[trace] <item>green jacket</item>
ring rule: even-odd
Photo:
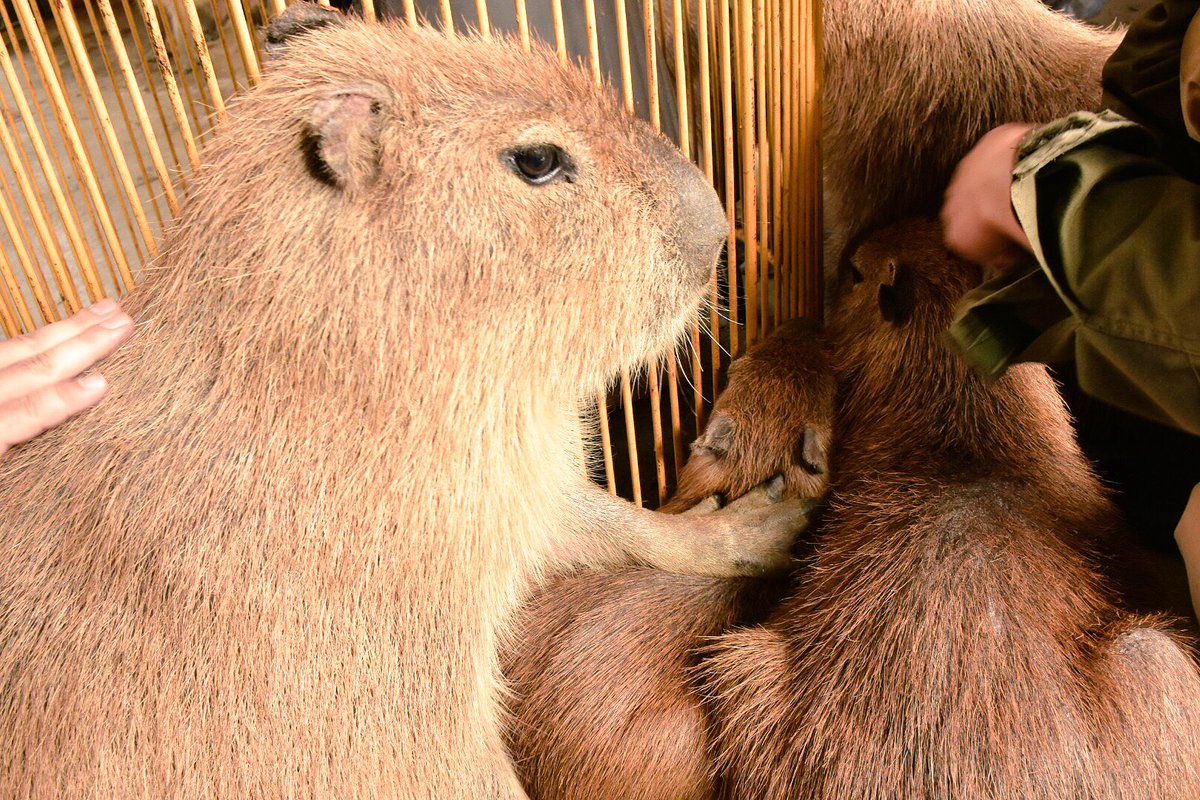
[[[1180,50],[1187,27],[1200,5],[1200,0],[1161,3],[1139,19],[1105,69],[1105,104],[1122,112],[1079,113],[1032,132],[1022,143],[1012,189],[1013,209],[1031,241],[1036,258],[983,284],[965,298],[949,333],[951,341],[985,374],[998,377],[1009,364],[1022,361],[1061,362],[1074,358],[1080,388],[1112,405],[1195,434],[1200,434],[1200,181],[1200,146],[1189,137],[1180,103]]]

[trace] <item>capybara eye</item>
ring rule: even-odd
[[[535,145],[511,149],[505,154],[504,159],[521,178],[532,185],[543,185],[562,178],[571,183],[575,177],[574,163],[566,153],[555,145]]]

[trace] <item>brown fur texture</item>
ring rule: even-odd
[[[670,349],[700,302],[725,231],[724,214],[701,174],[577,69],[560,67],[552,54],[396,26],[347,22],[300,36],[206,151],[181,218],[140,287],[125,301],[138,332],[103,368],[112,389],[104,404],[0,461],[0,798],[394,797],[475,800],[524,797],[504,746],[497,648],[528,585],[562,562],[641,563],[733,575],[758,572],[785,559],[799,505],[784,524],[764,508],[686,518],[652,514],[610,497],[585,477],[576,401],[599,390],[614,373]],[[517,175],[514,151],[548,143],[571,155],[570,177],[534,186]]]
[[[706,714],[690,673],[698,662],[698,645],[734,625],[756,621],[778,602],[782,584],[674,575],[647,570],[589,572],[558,578],[542,586],[520,613],[518,646],[510,650],[503,669],[515,688],[510,746],[517,759],[518,771],[531,797],[540,800],[700,800],[712,797],[718,783],[707,744]],[[735,499],[776,475],[783,476],[781,491],[791,496],[817,500],[825,494],[830,476],[828,458],[835,387],[823,344],[811,323],[794,320],[751,349],[730,368],[731,383],[718,400],[706,428],[680,476],[680,489],[663,510],[691,515],[696,503],[718,493]],[[779,425],[761,425],[763,419],[777,421]]]
[[[1098,30],[1052,11],[1036,0],[824,0],[823,13],[825,71],[822,146],[826,218],[832,234],[830,253],[836,256],[846,241],[865,229],[916,214],[935,214],[954,166],[984,132],[1001,123],[1013,121],[1045,122],[1078,110],[1094,109],[1100,102],[1100,68],[1122,38],[1119,32]]]
[[[1200,793],[1200,676],[1187,652],[1159,620],[1126,614],[1115,604],[1093,550],[1115,524],[1114,509],[1073,440],[1069,419],[1046,370],[1029,364],[988,385],[948,352],[940,341],[955,300],[978,278],[974,269],[945,254],[936,225],[914,221],[872,236],[857,250],[843,300],[827,335],[832,368],[839,384],[830,505],[785,597],[759,626],[716,632],[720,625],[761,615],[771,603],[745,586],[709,582],[680,587],[649,573],[583,577],[540,600],[531,639],[544,674],[531,669],[528,652],[511,659],[519,698],[514,752],[533,797],[686,800],[705,798],[1183,798]],[[770,417],[753,421],[769,440],[793,442],[798,428]],[[727,461],[729,484],[753,482],[757,461]],[[769,390],[770,372],[747,368],[734,379]],[[604,781],[571,785],[566,776],[600,773]],[[582,707],[589,713],[554,718],[546,712]]]

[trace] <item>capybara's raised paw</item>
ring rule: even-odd
[[[679,513],[714,495],[735,499],[776,475],[782,476],[782,497],[814,499],[823,497],[828,487],[835,382],[829,370],[823,337],[816,323],[802,319],[786,323],[731,365],[728,385],[717,401],[707,426],[693,445],[691,455],[680,475],[679,490],[662,510]]]

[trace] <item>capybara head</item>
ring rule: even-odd
[[[232,282],[263,281],[262,292],[238,290],[238,296],[269,296],[312,321],[311,358],[333,350],[322,339],[339,336],[370,348],[361,358],[396,365],[441,363],[448,372],[465,364],[485,364],[496,383],[517,375],[592,390],[617,371],[669,346],[700,302],[726,232],[726,220],[713,190],[669,142],[629,115],[579,67],[561,65],[548,50],[525,51],[513,41],[489,42],[400,25],[343,20],[289,32],[278,62],[220,132],[181,223],[189,232],[175,241],[199,251],[171,258]],[[262,264],[293,264],[263,274]]]

